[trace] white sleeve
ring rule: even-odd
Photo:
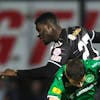
[[[95,31],[93,29],[92,31],[93,35],[92,36],[91,41],[94,39],[95,35]]]

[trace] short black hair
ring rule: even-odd
[[[69,60],[67,64],[66,72],[65,75],[66,73],[68,77],[76,81],[79,81],[84,77],[85,73],[85,67],[83,63],[80,59],[73,59]]]
[[[35,21],[36,26],[38,23],[43,24],[48,23],[46,22],[51,22],[56,25],[57,25],[57,19],[56,15],[51,12],[47,12],[43,13],[38,17],[37,18]]]

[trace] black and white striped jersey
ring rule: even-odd
[[[52,50],[51,55],[51,59],[50,57],[49,62],[56,64],[58,65],[56,66],[61,66],[61,65],[66,63],[68,59],[78,58],[86,60],[87,59],[91,59],[98,56],[99,54],[99,52],[93,47],[92,40],[94,39],[95,35],[96,32],[94,30],[90,31],[89,31],[84,28],[77,26],[75,27],[70,27],[67,29],[63,29],[60,35],[58,42],[55,43]],[[79,33],[76,33],[77,35],[73,37],[72,34],[73,36],[73,34],[77,29],[81,29]]]

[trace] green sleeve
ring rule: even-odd
[[[86,60],[84,61],[85,67],[86,69],[90,69],[96,73],[100,70],[100,60]]]
[[[96,74],[100,69],[100,60],[91,60],[91,68],[96,71]]]
[[[53,96],[55,96],[59,98],[60,99],[61,99],[62,93],[65,91],[62,79],[63,74],[64,70],[64,67],[61,67],[57,72],[54,80],[51,86],[50,87],[49,91],[48,92],[48,97]]]

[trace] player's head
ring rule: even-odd
[[[66,73],[65,74],[72,86],[73,85],[77,87],[82,87],[85,79],[85,69],[84,65],[82,61],[78,59],[71,59],[73,60],[69,60],[67,64]]]
[[[58,26],[58,21],[56,17],[53,13],[49,12],[44,12],[46,13],[42,13],[35,21],[36,29],[37,30],[39,34],[38,35],[39,38],[42,39],[45,44],[48,44],[53,41],[57,41],[57,40],[59,36],[58,36],[60,28],[59,24]]]

